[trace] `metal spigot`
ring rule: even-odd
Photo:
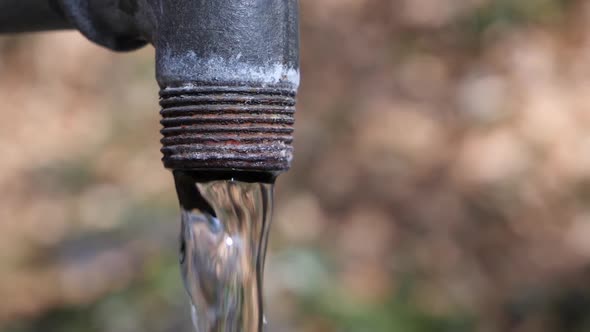
[[[150,43],[156,48],[156,79],[161,89],[163,162],[166,167],[179,170],[260,171],[276,174],[287,170],[291,164],[295,102],[299,79],[298,0],[0,0],[0,32],[20,32],[70,28],[77,28],[89,39],[112,50],[123,51],[136,49]]]

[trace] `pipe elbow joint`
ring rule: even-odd
[[[291,164],[295,102],[299,78],[298,0],[174,0],[58,0],[65,14],[74,25],[91,40],[114,50],[132,50],[151,42],[156,50],[156,79],[161,89],[163,162],[167,168],[177,169],[237,170],[273,172],[277,173],[287,170]]]

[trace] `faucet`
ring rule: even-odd
[[[93,42],[115,51],[131,51],[152,43],[156,51],[156,79],[160,89],[163,166],[175,170],[186,170],[232,172],[260,172],[274,176],[289,169],[293,152],[292,143],[296,94],[299,83],[298,0],[0,0],[0,33],[26,32],[75,28]]]
[[[298,0],[0,0],[0,33],[26,32],[75,28],[93,42],[115,51],[131,51],[151,43],[155,48],[156,79],[160,89],[162,148],[164,166],[173,170],[182,216],[180,259],[183,278],[192,303],[194,324],[197,331],[262,331],[264,324],[262,300],[262,276],[272,201],[272,183],[276,176],[290,167],[293,151],[292,144],[296,96],[299,80]]]

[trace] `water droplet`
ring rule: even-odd
[[[227,237],[229,238],[226,238],[225,242],[227,246],[232,246],[233,244],[233,239],[231,237]]]

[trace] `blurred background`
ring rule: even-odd
[[[578,0],[301,0],[302,80],[297,118],[294,168],[278,180],[265,283],[269,331],[461,332],[465,331],[590,332],[590,1]],[[171,174],[160,163],[158,90],[154,78],[154,50],[150,47],[130,54],[115,54],[92,44],[75,31],[0,37],[0,290],[0,332],[143,332],[191,331],[190,317],[177,263],[179,215]]]

